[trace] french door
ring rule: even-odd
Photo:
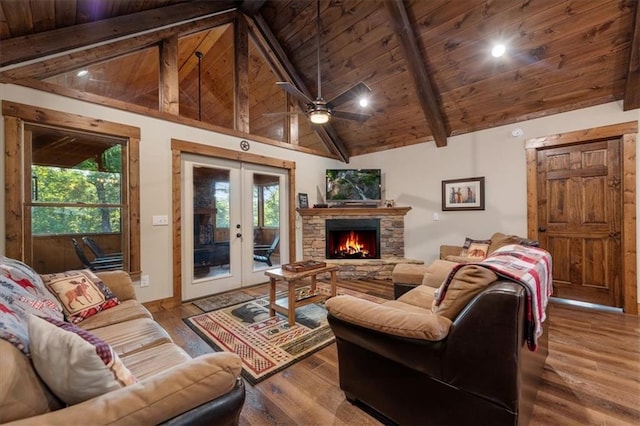
[[[182,158],[182,237],[182,300],[189,300],[267,281],[263,271],[289,261],[288,245],[279,242],[288,240],[287,170],[223,159],[185,154]]]

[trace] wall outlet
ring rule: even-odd
[[[140,281],[140,286],[143,287],[148,287],[149,285],[149,276],[147,275],[142,275]]]
[[[433,221],[439,221],[439,214],[435,212],[433,214]]]
[[[153,215],[152,218],[152,225],[155,226],[167,226],[168,224],[168,216],[166,215]]]

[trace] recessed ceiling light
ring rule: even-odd
[[[368,99],[365,97],[361,98],[360,97],[359,104],[362,107],[367,107],[368,105]]]
[[[495,44],[491,52],[492,56],[498,58],[496,57],[500,57],[506,52],[506,48],[504,44]]]
[[[81,70],[77,72],[77,77],[83,77],[89,74],[89,71],[85,69],[86,70]]]

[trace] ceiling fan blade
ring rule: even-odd
[[[290,94],[294,96],[301,101],[307,104],[314,103],[311,99],[299,90],[292,84],[289,82],[276,82],[277,85],[281,87]]]
[[[274,117],[291,115],[305,114],[302,112],[289,112],[283,111],[281,112],[277,112],[263,113],[262,115],[266,117]]]
[[[333,118],[361,122],[365,122],[373,115],[369,114],[359,113],[343,111],[333,110],[331,112],[331,117]]]
[[[331,107],[335,107],[351,100],[371,93],[371,89],[363,82],[359,82],[359,83],[342,93],[338,95],[328,102]]]

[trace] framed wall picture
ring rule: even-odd
[[[485,177],[474,177],[472,178],[445,180],[442,181],[442,210],[445,211],[484,210]]]
[[[309,208],[308,197],[309,196],[305,193],[298,193],[298,202],[299,208],[304,209],[305,209]]]

